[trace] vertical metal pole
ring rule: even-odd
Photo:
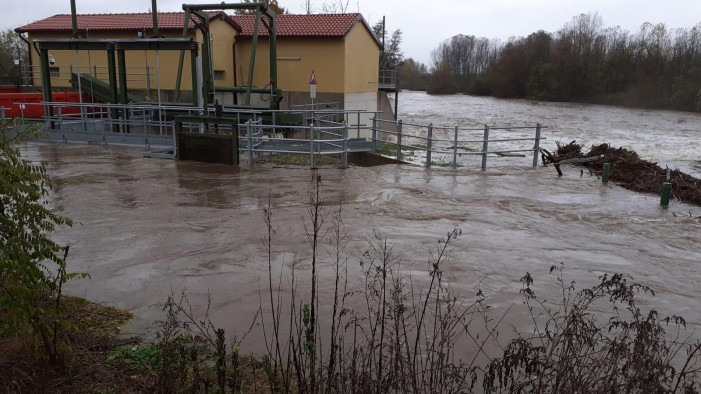
[[[394,113],[395,121],[398,117],[398,100],[399,90],[395,85],[395,110],[394,108],[395,115]],[[395,83],[397,83],[396,80]]]
[[[397,160],[402,160],[402,152],[401,148],[402,142],[402,133],[403,125],[402,120],[398,120],[397,123]]]
[[[377,121],[376,116],[373,116],[372,121],[372,152],[376,152],[377,150]]]
[[[357,115],[357,126],[356,124],[357,132],[357,137],[359,140],[360,136],[360,130],[361,126],[360,125],[361,121],[360,112],[358,112]]]
[[[128,87],[127,82],[127,75],[126,68],[125,51],[122,49],[118,49],[117,52],[118,62],[119,88],[120,104],[124,105],[121,111],[121,117],[124,122],[124,127],[122,131],[123,132],[129,133],[128,118],[128,112],[126,109],[126,105],[128,101],[127,91]]]
[[[668,182],[664,182],[662,187],[661,196],[661,200],[660,205],[666,208],[669,204],[670,199],[672,190],[672,184]]]
[[[253,165],[252,141],[252,120],[248,120],[246,124],[247,128],[247,141],[248,165],[251,166]]]
[[[157,0],[152,0],[152,9],[153,29],[153,37],[159,37],[158,21],[157,10]]]
[[[191,63],[192,93],[193,107],[200,107],[200,101],[199,99],[201,92],[200,80],[198,70],[198,60],[196,46],[193,42],[194,49],[190,49],[191,59]],[[176,101],[178,101],[179,92],[176,92]]]
[[[276,18],[275,13],[268,11],[266,13],[269,19],[269,57],[270,67],[269,74],[271,85],[271,109],[279,110],[278,91],[277,62],[277,55]]]
[[[433,128],[432,123],[428,125],[427,147],[426,150],[426,167],[430,168],[431,164],[432,154],[432,144]]]
[[[173,158],[176,159],[177,157],[177,143],[176,128],[176,124],[175,119],[172,123],[172,130],[173,150]]]
[[[72,38],[77,38],[78,36],[78,30],[77,17],[76,4],[75,0],[71,0],[70,4],[71,10],[72,32]]]
[[[62,120],[63,122],[62,115],[62,106],[58,106],[57,108],[58,114],[58,123],[57,127],[59,130],[62,129]],[[82,108],[81,106],[81,110],[82,112]]]
[[[344,123],[342,132],[343,144],[342,162],[343,168],[347,168],[348,164],[348,125],[345,121]]]
[[[118,110],[116,106],[119,102],[119,98],[117,86],[117,81],[115,61],[115,52],[113,44],[108,44],[107,56],[108,66],[109,82],[111,97],[111,106],[110,110],[111,116],[110,122],[112,126],[112,131],[118,134],[119,130],[119,125],[113,122],[118,119],[119,115]]]
[[[256,9],[254,27],[252,40],[251,47],[251,52],[249,60],[249,64],[248,77],[244,101],[244,105],[250,105],[251,90],[253,82],[256,52],[258,39],[260,18],[261,18],[261,10],[259,6]]]
[[[668,207],[669,205],[669,200],[672,195],[672,184],[668,182],[664,182],[662,185],[662,194],[660,198],[660,204],[664,207]]]
[[[488,145],[489,137],[489,126],[485,124],[484,131],[483,141],[482,158],[482,165],[481,169],[484,171],[486,170],[487,162]]]
[[[540,150],[539,143],[540,145],[541,133],[541,124],[537,122],[534,147],[533,162],[533,167],[537,167],[538,161],[538,157]]]
[[[602,182],[603,184],[607,184],[609,179],[610,169],[610,163],[604,163],[603,166]]]
[[[313,120],[310,126],[310,168],[315,168],[314,157],[314,136],[315,132],[314,127],[314,123]]]
[[[457,168],[457,159],[458,139],[459,127],[456,125],[454,131],[454,137],[453,156],[453,168]]]
[[[0,121],[5,122],[5,108],[0,106]]]
[[[49,55],[47,49],[40,48],[40,60],[42,80],[42,87],[43,99],[45,103],[52,102],[51,79],[49,65]],[[48,123],[53,114],[52,112],[53,108],[49,105],[45,104],[44,107],[44,115],[47,122]]]
[[[175,101],[179,103],[180,94],[180,90],[184,61],[184,57],[185,51],[181,50],[179,54],[178,66],[176,75],[175,94]],[[191,16],[191,9],[188,7],[183,7],[185,12],[184,23],[183,29],[182,38],[187,38]],[[196,43],[193,42],[190,50],[192,59],[191,62],[191,66],[193,69],[193,78],[192,80],[193,96],[196,96],[195,91],[196,80],[194,70],[194,59],[196,56]],[[197,103],[194,104],[197,106]]]

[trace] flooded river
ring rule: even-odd
[[[420,279],[437,239],[457,225],[463,233],[450,253],[445,272],[457,292],[470,300],[480,288],[496,308],[504,308],[518,300],[519,278],[529,271],[539,283],[552,283],[548,268],[564,261],[566,277],[581,286],[591,285],[604,272],[625,272],[653,287],[658,296],[644,301],[664,313],[683,315],[693,327],[701,325],[701,309],[696,305],[701,279],[701,222],[687,215],[701,216],[701,208],[674,203],[667,210],[659,208],[659,197],[630,192],[615,185],[602,186],[599,180],[571,168],[559,179],[553,169],[516,164],[487,169],[434,169],[397,165],[320,170],[327,211],[341,203],[345,228],[352,240],[348,248],[349,286],[357,288],[362,284],[357,262],[374,230],[388,238],[402,254],[404,268]],[[90,273],[91,280],[74,280],[69,285],[69,293],[130,310],[146,321],[162,316],[153,304],[164,301],[168,294],[186,288],[196,310],[203,311],[208,291],[211,295],[214,322],[239,334],[247,329],[259,305],[259,290],[267,289],[267,258],[263,241],[266,231],[261,211],[271,198],[274,224],[278,229],[273,248],[274,267],[295,268],[299,279],[309,275],[309,249],[305,233],[311,177],[311,170],[257,166],[252,168],[142,158],[139,148],[55,143],[33,143],[25,146],[26,156],[47,161],[57,189],[52,201],[60,212],[78,222],[74,227],[56,232],[59,243],[71,245],[70,270]],[[459,96],[429,97],[421,93],[401,93],[400,117],[407,121],[446,124],[517,124],[541,122],[550,126],[544,134],[550,141],[609,142],[637,149],[645,158],[680,163],[689,168],[698,168],[701,115],[566,104],[534,103]],[[261,351],[261,337],[253,333],[250,338],[251,349]],[[331,281],[321,279],[321,294],[331,291]],[[322,278],[332,278],[333,270],[326,264],[321,271]],[[319,256],[328,261],[325,247]]]

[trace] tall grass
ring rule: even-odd
[[[396,249],[390,240],[377,231],[370,236],[357,258],[348,249],[351,239],[343,223],[343,206],[326,206],[320,176],[314,172],[304,228],[311,253],[309,277],[300,281],[294,268],[278,273],[273,265],[277,233],[271,200],[262,212],[267,231],[265,238],[268,288],[260,290],[260,323],[267,351],[251,368],[268,387],[242,384],[238,341],[227,355],[224,333],[205,318],[201,324],[181,301],[169,305],[187,318],[184,327],[202,336],[217,372],[216,379],[208,379],[190,369],[177,376],[197,376],[201,383],[181,387],[219,388],[220,392],[256,390],[287,393],[450,393],[479,391],[490,392],[660,392],[699,392],[701,343],[695,333],[687,331],[683,317],[661,317],[655,310],[643,311],[636,302],[639,293],[653,294],[651,289],[622,274],[604,274],[593,287],[576,290],[574,282],[566,282],[563,265],[550,267],[562,297],[548,302],[536,296],[535,280],[528,272],[522,279],[521,297],[530,320],[531,330],[513,333],[503,322],[513,310],[509,308],[498,316],[488,305],[481,291],[474,298],[462,296],[445,278],[445,267],[454,246],[461,241],[461,229],[453,228],[438,240],[425,266],[426,278],[411,277],[403,267],[415,263],[410,255]],[[320,269],[333,269],[332,280],[323,295],[319,290]],[[361,286],[349,286],[349,275],[360,275]],[[359,273],[349,274],[349,265],[359,264]],[[284,289],[290,296],[281,297]]]

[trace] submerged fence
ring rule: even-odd
[[[407,159],[408,154],[413,154],[417,151],[423,152],[425,159],[424,166],[429,167],[437,165],[442,166],[459,167],[458,156],[481,156],[481,169],[486,170],[489,155],[508,156],[531,153],[533,167],[537,166],[539,157],[541,140],[546,139],[541,136],[542,131],[545,127],[539,123],[534,126],[522,126],[498,127],[485,125],[481,128],[462,128],[458,126],[451,127],[405,123],[401,120],[395,121],[387,121],[379,119],[373,119],[372,131],[373,151],[378,151],[401,160]],[[447,161],[433,161],[437,154],[450,159]],[[515,137],[501,137],[505,132],[516,133]],[[490,133],[496,131],[500,133],[499,138],[490,137]],[[494,144],[501,145],[494,149]]]
[[[349,152],[374,152],[400,160],[430,167],[436,166],[457,168],[473,164],[468,158],[481,161],[481,168],[485,171],[490,157],[532,157],[532,165],[537,167],[544,125],[498,127],[486,125],[482,127],[439,126],[379,119],[376,112],[310,108],[286,111],[225,109],[217,114],[213,107],[208,115],[210,119],[223,118],[232,120],[228,124],[204,125],[202,108],[144,103],[123,105],[88,103],[26,103],[25,105],[52,107],[54,116],[42,118],[51,138],[60,140],[101,141],[105,143],[142,144],[149,149],[155,145],[159,150],[146,156],[177,158],[177,131],[196,133],[215,132],[225,134],[237,134],[239,154],[251,165],[258,157],[278,153],[308,154],[313,168],[319,155],[338,155],[342,166],[347,166]],[[0,107],[0,121],[6,115]]]

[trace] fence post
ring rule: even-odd
[[[426,167],[430,168],[431,164],[432,152],[432,140],[433,128],[432,123],[428,125],[427,147],[426,154]]]
[[[176,123],[175,119],[172,123],[172,129],[173,149],[173,158],[176,159],[177,157],[177,144],[176,127]]]
[[[342,162],[343,168],[347,168],[348,162],[348,123],[344,122],[342,133],[343,142],[342,147],[343,145]]]
[[[252,141],[252,120],[249,119],[246,124],[247,134],[247,143],[248,165],[252,166],[253,162]]]
[[[533,167],[537,167],[538,161],[538,157],[540,149],[539,146],[540,146],[541,130],[541,124],[537,122],[536,131],[534,148],[533,161]]]
[[[357,137],[359,140],[360,136],[361,122],[360,112],[358,112],[357,115],[357,126],[356,124],[357,132]]]
[[[376,116],[373,116],[372,121],[372,151],[375,152],[377,151],[377,121]]]
[[[314,157],[314,133],[315,135],[314,123],[312,122],[310,126],[310,168],[315,168]]]
[[[401,143],[402,145],[402,131],[403,125],[402,120],[398,120],[397,123],[397,160],[402,160]]]
[[[668,207],[672,191],[672,184],[669,182],[664,182],[662,186],[661,193],[661,200],[660,205],[664,207]]]
[[[459,129],[457,125],[456,124],[455,128],[453,152],[453,169],[457,168],[457,158],[458,140],[458,135]]]
[[[0,121],[5,122],[5,108],[1,106],[0,107]]]
[[[610,163],[604,163],[603,166],[602,182],[603,184],[607,184],[609,179],[610,169]]]
[[[58,123],[57,127],[60,131],[62,128],[62,124],[63,120],[62,113],[62,106],[58,106],[57,109]]]
[[[485,124],[484,131],[483,141],[482,160],[482,166],[481,168],[483,171],[486,170],[487,162],[488,145],[489,137],[489,126]]]

